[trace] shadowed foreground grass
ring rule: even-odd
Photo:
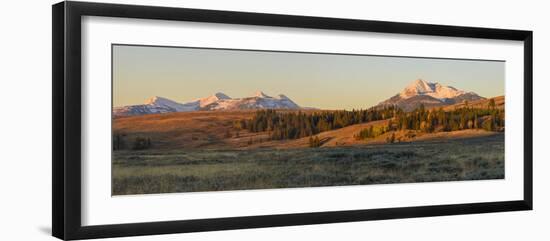
[[[498,179],[504,178],[504,134],[498,134],[493,136],[445,141],[362,146],[276,150],[272,149],[242,150],[176,150],[120,151],[114,152],[113,162],[112,195],[183,192],[230,190],[303,187],[398,183],[467,180]]]

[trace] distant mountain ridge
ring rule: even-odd
[[[301,107],[285,95],[281,94],[275,97],[270,96],[261,91],[257,91],[252,95],[248,97],[238,98],[232,98],[225,94],[220,92],[214,94],[206,97],[193,100],[185,103],[181,103],[162,97],[155,96],[150,98],[143,104],[118,107],[113,107],[113,116],[117,117],[178,112],[201,111],[245,110],[262,109],[314,109],[316,108]],[[427,108],[448,106],[461,103],[465,101],[473,101],[484,100],[486,99],[473,92],[469,92],[435,82],[429,82],[421,79],[417,79],[404,88],[401,92],[381,102],[373,107],[395,106],[406,111],[411,111],[423,104]]]
[[[184,112],[204,110],[236,110],[259,109],[302,109],[299,105],[286,96],[281,94],[276,97],[272,97],[260,91],[258,91],[249,97],[239,98],[232,98],[223,93],[219,92],[207,97],[197,99],[183,104],[166,98],[157,96],[149,98],[144,104],[118,107],[113,108],[113,117],[142,115],[149,114],[154,114],[178,112]]]
[[[486,99],[473,92],[468,92],[457,89],[451,86],[445,86],[436,82],[428,82],[421,79],[417,79],[404,88],[401,92],[384,101],[380,102],[376,107],[391,106],[396,106],[406,111],[410,111],[418,107],[423,104],[426,107],[434,107],[451,105],[467,101],[473,101]]]

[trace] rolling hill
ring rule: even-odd
[[[238,110],[236,111],[206,111],[184,112],[145,115],[116,118],[113,121],[113,134],[122,135],[128,148],[136,137],[144,137],[151,138],[154,149],[239,149],[272,148],[282,149],[295,148],[304,148],[309,147],[309,137],[287,140],[270,140],[268,132],[250,132],[235,126],[236,121],[244,119],[250,119],[255,115],[255,111],[249,110]],[[362,130],[371,126],[379,126],[386,125],[389,120],[382,120],[353,125],[338,129],[322,132],[316,135],[321,140],[321,147],[328,147],[373,144],[381,144],[386,142],[386,138],[394,134],[398,142],[441,140],[447,138],[466,138],[492,135],[496,133],[477,129],[464,130],[450,132],[424,133],[417,131],[392,131],[368,140],[359,140],[354,137]],[[472,103],[472,105],[486,106],[484,101]],[[304,112],[313,112],[317,110],[300,110]],[[495,103],[503,103],[499,97]],[[447,108],[455,108],[451,106]]]

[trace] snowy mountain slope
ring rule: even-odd
[[[113,108],[113,113],[114,117],[125,116],[178,112],[199,111],[199,110],[208,111],[231,110],[262,109],[301,109],[301,107],[286,96],[281,94],[276,97],[272,97],[260,91],[258,91],[250,97],[238,98],[231,98],[224,94],[219,92],[213,95],[206,97],[197,99],[183,104],[161,97],[153,97],[149,99],[142,105],[133,105]]]
[[[117,117],[120,116],[130,116],[148,114],[152,114],[167,113],[176,112],[191,111],[196,110],[200,107],[198,102],[192,102],[184,104],[181,104],[166,98],[156,96],[148,99],[144,104],[138,105],[134,105],[118,107],[113,108],[113,116]]]
[[[181,104],[166,98],[156,96],[146,100],[148,101],[144,104],[146,105],[162,109],[168,109],[173,110],[173,112],[191,111],[196,109],[197,107],[197,103],[195,102],[190,102],[185,104]]]
[[[196,100],[200,102],[200,107],[204,107],[217,101],[231,99],[230,97],[220,92],[210,96],[198,99]]]
[[[279,95],[278,97],[271,97],[260,91],[257,91],[253,96],[249,97],[242,98],[236,99],[225,99],[218,101],[212,103],[202,108],[204,110],[233,110],[256,109],[300,109],[300,106],[295,103],[287,97],[283,95]]]
[[[466,94],[466,92],[455,88],[450,86],[444,86],[438,83],[431,83],[421,79],[417,79],[406,87],[406,88],[398,94],[402,98],[408,98],[419,95],[427,95],[439,99],[445,99],[454,98],[461,95]]]
[[[406,111],[410,111],[422,104],[426,107],[431,107],[444,106],[463,102],[464,101],[473,101],[483,99],[485,99],[473,92],[468,92],[457,89],[451,86],[445,86],[436,82],[429,82],[419,79],[414,81],[403,89],[401,92],[390,98],[381,102],[376,106],[396,106]]]

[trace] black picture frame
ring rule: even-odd
[[[532,176],[532,150],[533,86],[532,73],[533,35],[531,31],[405,23],[271,14],[175,8],[81,2],[61,2],[52,6],[52,22],[53,26],[52,41],[53,122],[52,190],[52,235],[64,240],[191,232],[253,228],[375,220],[512,211],[533,209]],[[523,199],[507,201],[393,208],[288,214],[155,222],[88,226],[82,226],[81,221],[81,107],[81,20],[82,16],[94,16],[220,23],[336,30],[358,31],[436,36],[465,37],[471,38],[524,41],[524,174]]]

